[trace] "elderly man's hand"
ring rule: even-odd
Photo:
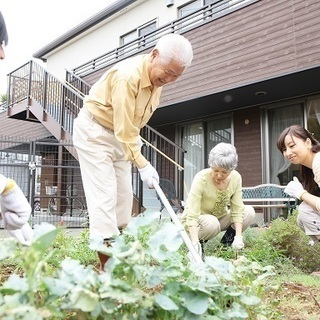
[[[158,184],[159,182],[159,176],[155,168],[149,163],[144,168],[138,169],[142,181],[147,183],[148,187],[150,188],[154,188],[153,183],[153,179],[155,179]]]

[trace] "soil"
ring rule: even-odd
[[[273,299],[280,301],[277,309],[282,315],[282,319],[289,320],[320,320],[320,287],[312,287],[306,286],[296,283],[290,283],[286,282],[281,284],[281,290],[279,290],[273,295]],[[320,276],[319,279],[320,282]]]

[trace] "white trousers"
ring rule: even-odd
[[[218,235],[222,231],[224,231],[232,224],[231,219],[231,215],[229,214],[219,219],[213,215],[209,214],[201,214],[199,218],[199,240],[208,240],[213,238]],[[255,211],[253,207],[249,205],[245,205],[245,211],[242,230],[245,230],[252,224],[255,217]]]
[[[74,122],[73,137],[73,143],[77,152],[80,165],[82,179],[88,207],[90,238],[99,241],[119,234],[119,228],[127,225],[131,217],[133,201],[131,171],[131,163],[125,159],[124,153],[121,145],[115,137],[113,132],[98,124],[86,110],[81,110]]]

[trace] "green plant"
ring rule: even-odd
[[[0,94],[0,103],[5,103],[7,100],[7,94]]]
[[[211,256],[213,255],[228,260],[232,260],[237,259],[238,256],[245,256],[248,260],[257,262],[264,266],[272,265],[276,265],[284,263],[287,263],[287,258],[282,252],[282,250],[271,245],[269,241],[262,236],[268,230],[264,228],[249,228],[243,233],[245,244],[245,248],[242,250],[237,252],[229,247],[225,247],[220,244],[220,236],[212,239],[207,242],[204,247],[207,256]]]
[[[275,273],[271,266],[263,266],[256,262],[251,262],[243,256],[234,261],[227,261],[218,257],[208,257],[204,264],[187,264],[185,256],[185,247],[176,227],[171,223],[158,224],[159,215],[150,213],[134,218],[121,236],[117,237],[112,247],[106,247],[99,243],[92,243],[92,249],[103,251],[113,256],[107,263],[107,271],[100,274],[90,265],[85,267],[77,260],[67,257],[58,264],[50,262],[55,256],[57,261],[68,253],[58,253],[62,246],[56,246],[64,238],[58,234],[63,231],[47,225],[37,226],[35,240],[30,247],[19,248],[13,239],[4,240],[0,246],[0,261],[12,257],[18,260],[21,269],[20,276],[14,273],[0,286],[0,318],[4,320],[21,319],[39,320],[44,319],[140,319],[233,319],[270,319],[271,310],[261,301],[261,294],[266,290],[269,278]]]
[[[293,265],[297,267],[301,270],[308,273],[315,271],[319,268],[320,245],[318,243],[313,246],[309,245],[310,238],[301,231],[296,222],[297,215],[297,211],[296,211],[286,219],[282,218],[279,218],[272,221],[271,225],[263,235],[264,241],[271,244],[275,249],[276,251],[280,252],[287,257],[291,261]]]

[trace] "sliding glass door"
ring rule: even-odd
[[[207,167],[208,154],[213,147],[220,142],[232,143],[231,116],[226,116],[222,118],[214,119],[184,125],[180,128],[181,136],[181,145],[186,151],[184,162],[184,200],[186,199],[190,189],[193,178],[197,172]]]

